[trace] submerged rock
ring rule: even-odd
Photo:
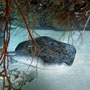
[[[10,82],[11,80],[12,85],[17,85],[17,86],[22,84],[23,81],[24,85],[26,85],[26,83],[29,83],[36,78],[33,76],[33,78],[31,74],[33,73],[30,73],[28,74],[23,71],[10,70],[8,73],[8,74],[10,78]]]
[[[15,51],[17,54],[28,55],[32,55],[32,50],[36,52],[34,53],[36,57],[37,56],[40,57],[44,62],[46,64],[59,64],[59,65],[63,63],[66,63],[68,65],[72,65],[73,62],[75,57],[76,51],[76,50],[72,45],[57,41],[49,37],[45,36],[40,36],[42,37],[35,38],[36,41],[40,47],[40,53],[38,54],[35,48],[33,42],[32,44],[31,40],[29,40],[22,42],[16,47]]]

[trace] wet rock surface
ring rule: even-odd
[[[40,53],[38,54],[33,43],[29,40],[22,42],[16,47],[15,51],[17,54],[28,55],[32,55],[32,51],[34,51],[35,56],[37,56],[41,58],[44,62],[44,63],[51,64],[56,64],[60,65],[60,64],[64,63],[68,65],[72,65],[73,62],[75,57],[76,51],[76,50],[72,45],[57,41],[49,37],[43,36],[41,37],[35,38],[36,41],[40,47]]]

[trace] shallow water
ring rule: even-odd
[[[77,43],[75,42],[73,42],[73,44],[76,48],[77,51],[75,59],[73,65],[71,66],[62,65],[58,66],[59,65],[53,66],[46,66],[42,68],[38,68],[38,76],[37,80],[32,81],[31,83],[24,86],[24,90],[26,89],[27,90],[89,90],[90,88],[90,84],[89,86],[90,82],[90,31],[85,31],[83,37],[79,39]],[[30,37],[27,36],[27,31],[25,29],[18,27],[17,30],[13,33],[12,34],[13,30],[12,31],[11,39],[8,49],[8,51],[14,51],[16,46],[21,42],[26,40]],[[64,37],[60,39],[60,38],[63,33],[64,32],[59,31],[43,30],[36,30],[36,32],[42,36],[48,36],[53,38],[59,41],[61,40],[62,41],[66,43],[68,40],[69,31],[66,33],[65,37]],[[78,39],[79,32],[78,34],[77,30],[74,34],[73,38],[76,40]],[[18,29],[22,31],[23,32],[20,32],[17,36],[17,34]],[[33,34],[34,37],[37,37],[37,35]],[[72,39],[70,39],[70,43],[72,43]],[[24,67],[20,68],[23,70]]]

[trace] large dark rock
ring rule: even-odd
[[[35,48],[33,42],[32,44],[30,40],[28,41],[21,42],[16,48],[15,51],[19,54],[30,55],[32,50],[36,51],[35,52],[35,56],[36,55],[42,59],[45,63],[50,64],[59,64],[66,63],[68,65],[72,65],[73,62],[75,57],[76,51],[76,50],[72,45],[60,42],[57,41],[49,37],[43,36],[41,37],[39,37],[35,39],[38,44],[39,45],[41,50],[40,53],[41,54],[38,54]]]

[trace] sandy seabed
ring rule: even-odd
[[[23,90],[89,90],[90,88],[90,57],[90,31],[85,31],[81,39],[79,39],[77,43],[75,41],[73,44],[75,47],[77,52],[76,53],[75,59],[73,65],[71,66],[62,65],[58,66],[59,65],[53,66],[47,66],[40,68],[37,69],[37,75],[36,79],[35,79],[31,82],[27,84],[23,87]],[[16,30],[12,30],[11,33],[11,38],[10,43],[8,49],[8,51],[14,51],[16,47],[19,43],[23,41],[28,40],[29,37],[28,37],[26,29],[18,27]],[[60,37],[63,32],[61,31],[42,30],[36,30],[37,33],[42,36],[48,36],[57,40],[60,41],[60,40],[66,43],[68,40],[69,30],[67,33],[66,31],[65,38],[64,36],[61,40]],[[18,68],[18,70],[23,71],[27,70],[27,66],[28,67],[26,64],[18,62],[18,63],[11,64],[10,67],[11,69]],[[79,34],[77,31],[76,31],[73,37],[73,38],[77,39]],[[28,71],[25,72],[28,72],[34,69],[32,68],[34,67],[30,67]],[[34,35],[33,33],[33,37],[36,37],[35,33]],[[70,39],[70,43],[72,43],[72,39]],[[18,32],[21,31],[20,33]]]

